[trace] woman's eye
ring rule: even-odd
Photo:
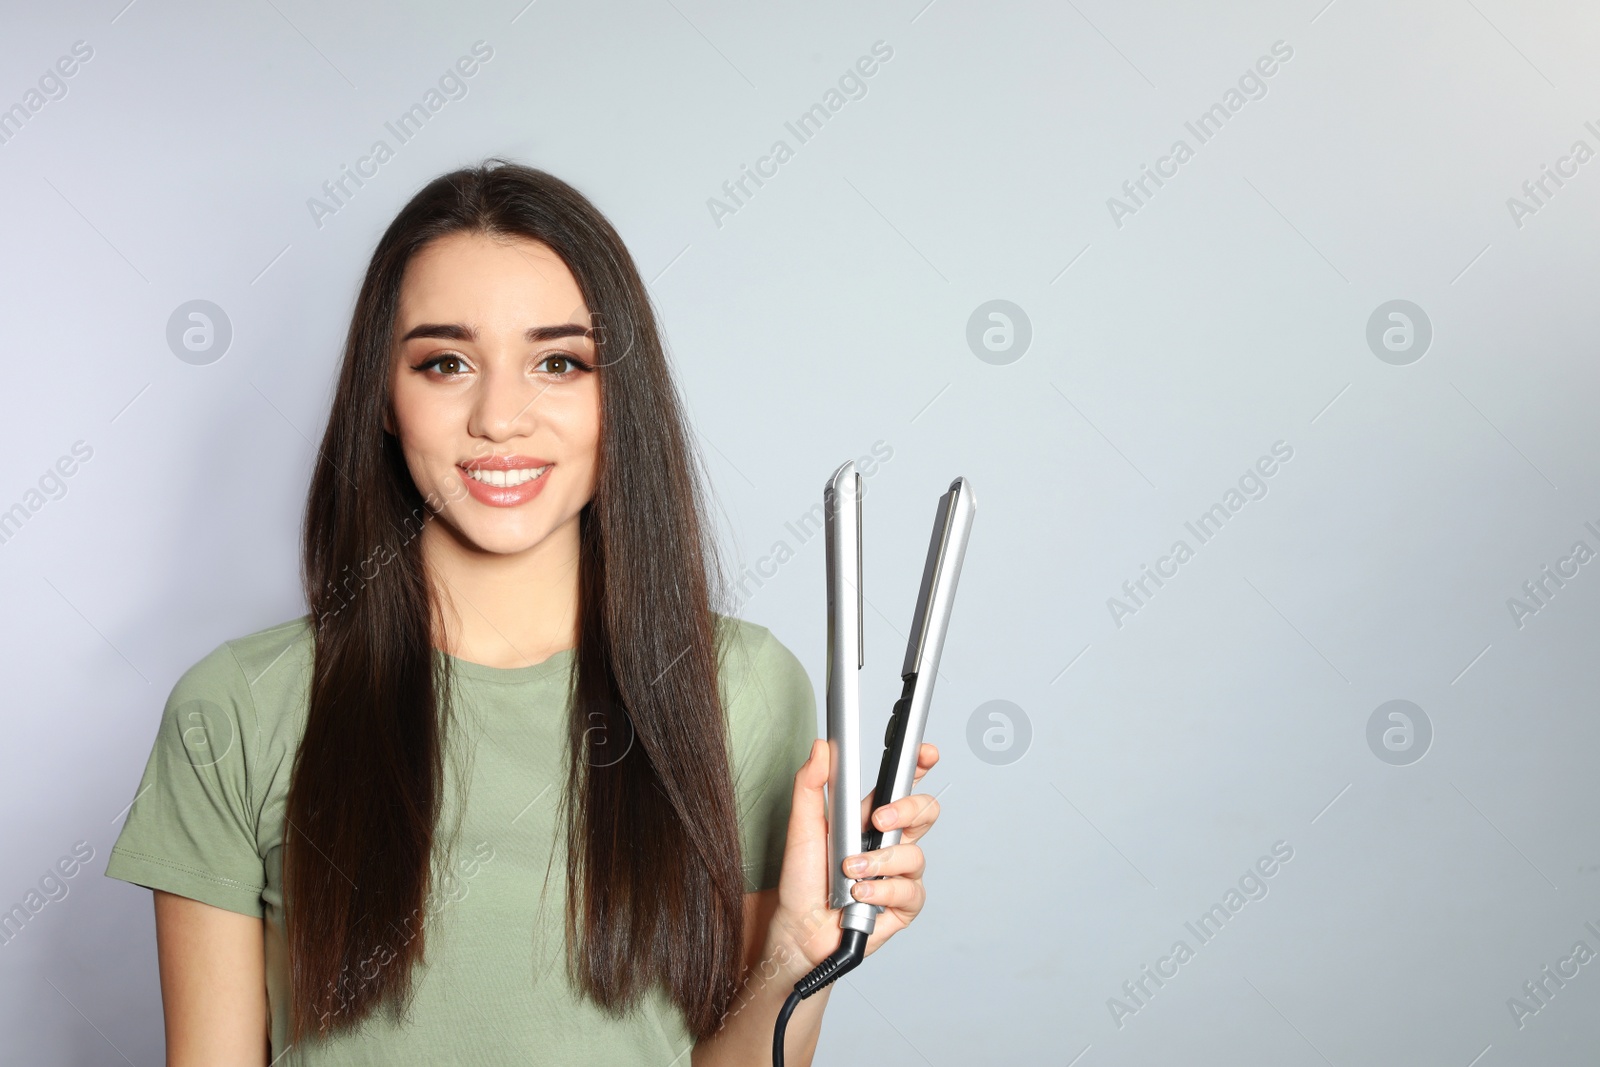
[[[576,372],[591,370],[590,366],[570,355],[563,353],[558,353],[547,356],[537,365],[544,368],[551,364],[555,364],[557,368],[552,374],[556,377],[570,377],[575,376]]]
[[[415,370],[425,372],[431,370],[436,370],[440,376],[447,377],[455,376],[465,372],[465,363],[460,357],[448,354],[442,354],[433,357],[416,366]]]

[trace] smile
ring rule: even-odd
[[[549,469],[550,464],[535,468],[522,468],[507,470],[477,469],[466,469],[464,472],[468,477],[487,485],[498,487],[515,487],[539,477]]]
[[[471,465],[461,464],[457,468],[463,477],[463,484],[470,496],[479,503],[493,507],[508,508],[523,505],[537,497],[548,481],[548,474],[554,466],[554,462],[518,456],[471,461]]]

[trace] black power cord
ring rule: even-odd
[[[857,966],[864,959],[867,933],[852,929],[844,929],[838,949],[795,984],[778,1015],[774,1031],[773,1067],[784,1067],[784,1043],[788,1021],[800,1001],[818,992],[836,979]]]

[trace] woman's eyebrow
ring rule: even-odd
[[[445,324],[423,323],[411,329],[401,339],[401,343],[420,338],[428,338],[468,342],[477,341],[476,332],[469,326],[456,323]],[[590,333],[589,328],[574,323],[562,323],[553,325],[530,327],[525,333],[525,339],[532,344],[565,337],[587,337]]]

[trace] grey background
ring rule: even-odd
[[[867,699],[887,715],[935,497],[957,473],[971,478],[980,505],[930,724],[943,817],[928,842],[930,906],[916,924],[833,993],[818,1060],[904,1063],[1576,1065],[1600,1039],[1600,964],[1589,963],[1519,1028],[1507,1001],[1600,927],[1595,701],[1600,565],[1588,564],[1520,627],[1506,602],[1581,539],[1599,550],[1593,294],[1600,160],[1591,160],[1520,224],[1506,202],[1600,121],[1600,20],[1588,5],[1477,0],[1418,2],[931,4],[491,3],[375,7],[286,0],[215,5],[111,2],[10,8],[0,40],[0,107],[10,107],[80,39],[94,54],[0,151],[5,227],[0,295],[8,339],[0,508],[11,508],[79,440],[94,453],[0,548],[8,738],[0,750],[0,903],[9,909],[79,840],[95,858],[0,951],[0,1059],[35,1064],[160,1063],[162,1042],[149,893],[100,877],[172,681],[218,642],[299,615],[295,532],[356,284],[372,245],[397,208],[431,176],[497,152],[552,171],[581,187],[619,227],[650,284],[714,478],[729,558],[754,570],[780,540],[796,551],[740,607],[796,651],[823,690],[822,544],[790,533],[838,462],[891,446],[866,495]],[[481,39],[494,58],[320,228],[306,204]],[[212,300],[231,322],[231,347],[206,366],[180,360],[167,345],[168,316],[190,300]],[[1424,308],[1433,338],[1421,360],[1393,366],[1366,345],[1368,316],[1392,299]],[[1432,724],[1425,758],[1397,766],[1368,748],[1368,718],[1388,700],[1413,701]],[[993,299],[1024,309],[1032,341],[1020,360],[981,360],[967,344],[969,316]],[[1281,840],[1294,855],[1206,946],[1185,930]],[[1020,758],[986,761],[968,742],[971,715],[990,700],[1020,707],[1032,736]],[[1205,145],[1185,129],[1279,40],[1294,53]],[[805,145],[785,129],[881,39],[894,53]],[[1185,530],[1280,440],[1294,454],[1204,546]],[[1107,201],[1181,137],[1195,155],[1118,227]],[[795,154],[719,227],[706,202],[782,137]],[[1195,554],[1118,627],[1106,602],[1182,537]],[[1109,1001],[1182,938],[1196,953],[1119,1026]]]

